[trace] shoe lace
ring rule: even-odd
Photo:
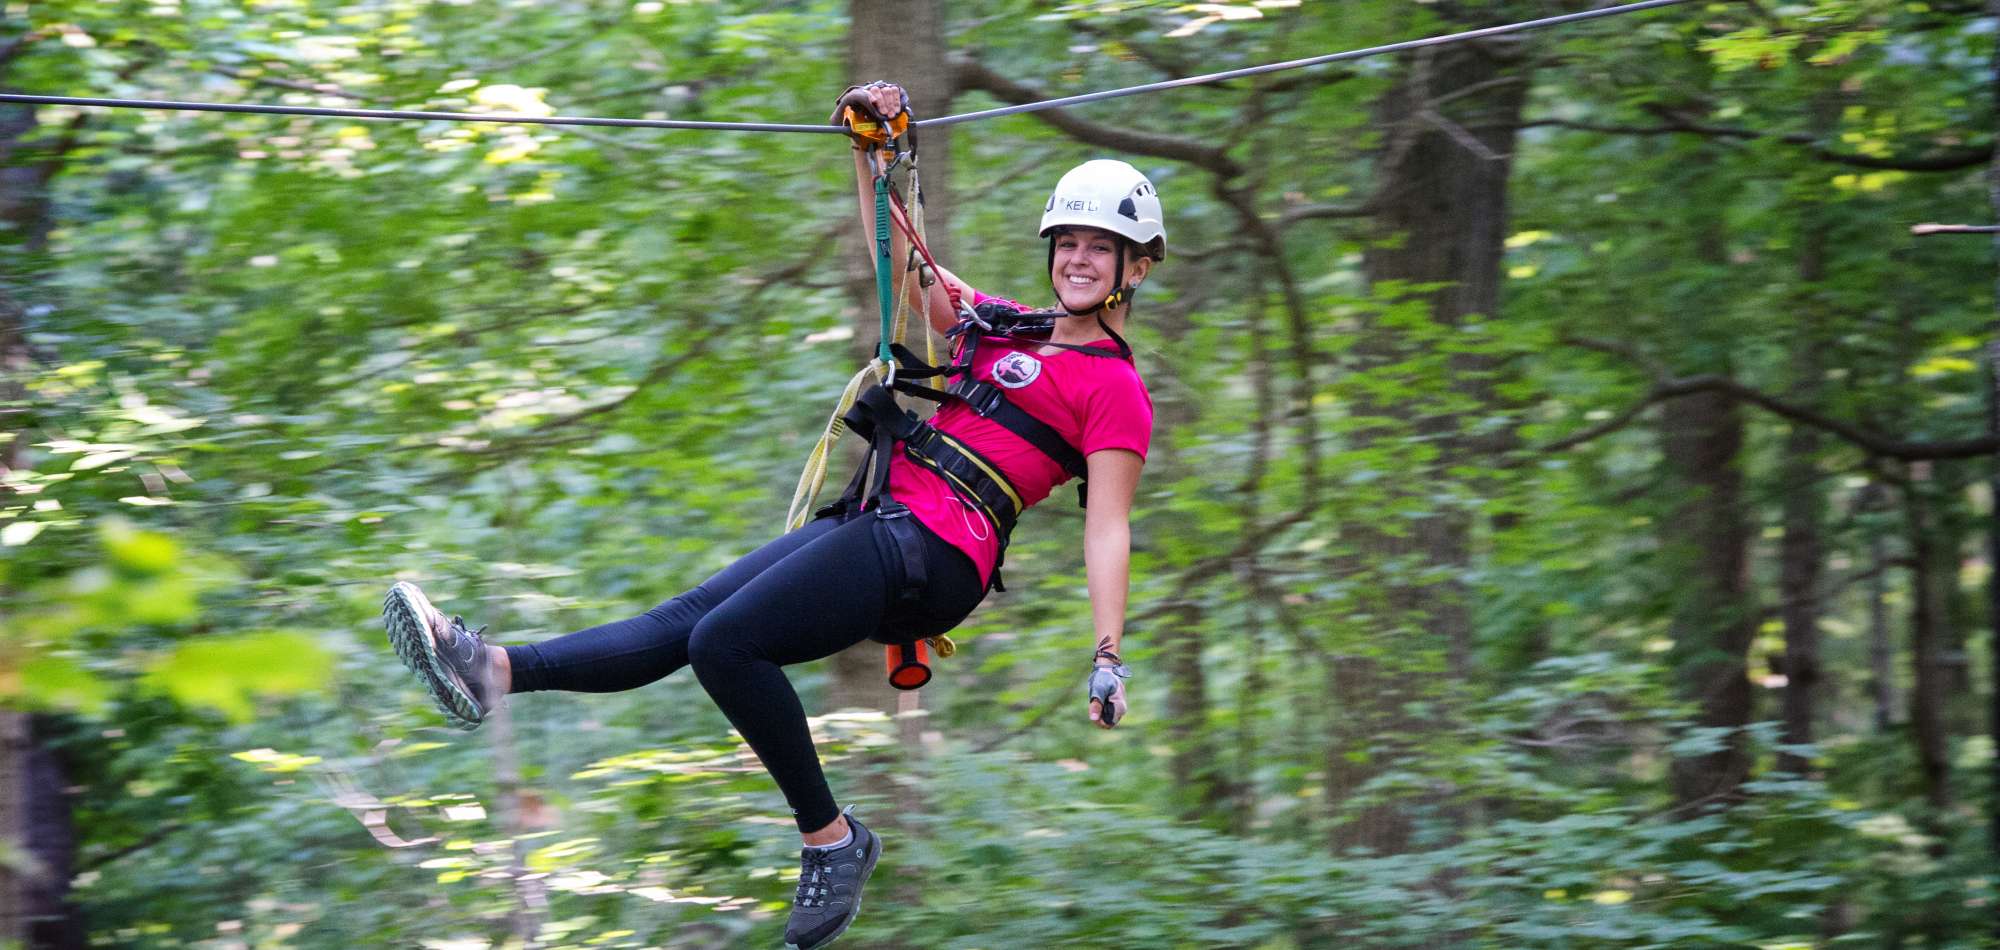
[[[461,664],[469,664],[478,657],[484,646],[482,636],[490,625],[485,625],[476,630],[469,630],[461,616],[454,615],[450,620],[450,628],[453,638],[450,649],[456,654],[463,654],[455,656]]]
[[[830,889],[828,879],[833,863],[833,854],[831,850],[808,847],[801,851],[801,871],[794,903],[797,907],[812,908],[825,904]]]

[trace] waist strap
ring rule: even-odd
[[[1025,506],[1017,490],[994,465],[959,440],[932,427],[896,404],[890,391],[878,385],[863,393],[843,419],[850,428],[871,440],[871,456],[847,494],[864,503],[887,492],[890,445],[902,443],[906,457],[945,480],[956,496],[977,508],[997,528],[1002,547]]]

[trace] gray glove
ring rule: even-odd
[[[1131,676],[1131,670],[1120,662],[1118,665],[1094,667],[1087,680],[1091,720],[1109,728],[1125,717],[1127,707],[1124,681]]]

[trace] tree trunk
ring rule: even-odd
[[[955,94],[944,58],[947,46],[938,0],[858,0],[850,4],[849,83],[889,80],[906,88],[913,113],[919,118],[947,114]],[[924,132],[918,145],[927,246],[942,265],[950,267],[950,228],[953,206],[950,185],[951,130],[947,127]],[[898,708],[898,692],[887,684],[879,645],[867,641],[830,659],[830,706],[871,708],[894,714]],[[879,318],[871,253],[866,235],[852,233],[848,251],[851,297],[858,311],[854,348],[858,361],[873,358],[879,332]],[[845,164],[848,153],[841,149],[838,159]],[[918,196],[904,195],[914,205]],[[828,90],[829,101],[839,89]]]
[[[26,713],[0,710],[0,946],[26,945],[31,916],[32,893],[49,874],[32,860],[27,844],[28,802],[27,763],[32,751]]]
[[[1940,706],[1946,736],[1977,733],[1981,720],[1970,657],[1970,639],[1983,605],[1976,593],[1960,582],[1961,566],[1979,525],[1971,513],[1957,504],[1932,506],[1927,524],[1938,563],[1936,576],[1937,608],[1934,655],[1942,699]],[[1964,498],[1979,475],[1967,466],[1948,465],[1928,468],[1930,498]]]
[[[1820,621],[1823,611],[1820,587],[1824,555],[1821,528],[1825,507],[1818,462],[1820,434],[1810,426],[1794,425],[1783,443],[1781,464],[1783,538],[1780,547],[1780,615],[1785,637],[1782,706],[1783,741],[1788,745],[1806,745],[1812,743],[1818,689],[1822,677]],[[1826,228],[1820,226],[1817,206],[1808,205],[1800,214],[1798,276],[1805,299],[1792,353],[1792,396],[1802,404],[1813,405],[1821,387],[1823,343],[1817,330],[1825,313],[1819,295],[1826,268]],[[1778,770],[1797,775],[1808,774],[1810,758],[1790,752],[1779,753]]]
[[[1514,140],[1528,84],[1528,67],[1516,41],[1418,51],[1398,61],[1398,79],[1376,103],[1375,115],[1385,139],[1375,161],[1374,236],[1363,255],[1364,272],[1372,288],[1399,283],[1436,286],[1418,296],[1438,324],[1453,326],[1498,316],[1502,255],[1509,225],[1507,191]],[[1379,635],[1418,639],[1389,652],[1348,650],[1330,661],[1331,690],[1340,708],[1327,756],[1328,794],[1337,816],[1332,843],[1336,851],[1359,846],[1386,854],[1407,848],[1411,819],[1392,803],[1342,809],[1341,803],[1396,762],[1431,724],[1411,719],[1410,704],[1425,699],[1433,683],[1461,684],[1472,666],[1471,618],[1462,578],[1470,562],[1471,515],[1464,509],[1426,504],[1427,514],[1402,530],[1356,525],[1348,528],[1356,571],[1381,577],[1379,602],[1356,605]],[[1385,430],[1355,432],[1357,447],[1415,438],[1439,449],[1436,458],[1399,474],[1412,486],[1435,488],[1458,459],[1481,449],[1461,435],[1461,415],[1417,404],[1357,405],[1354,414],[1393,420]],[[1392,326],[1368,327],[1354,351],[1363,371],[1393,364],[1409,355],[1409,342]],[[1491,404],[1491,360],[1458,353],[1451,358],[1454,385],[1483,404]],[[1410,658],[1429,653],[1444,657],[1446,677],[1412,666]]]
[[[1191,606],[1179,613],[1161,644],[1169,686],[1165,715],[1172,752],[1168,763],[1180,820],[1192,822],[1227,817],[1228,782],[1222,771],[1227,767],[1217,754],[1209,724],[1209,703],[1201,639],[1202,611]]]
[[[1223,783],[1232,802],[1230,832],[1239,835],[1248,835],[1252,832],[1260,799],[1256,773],[1260,749],[1258,726],[1261,718],[1259,710],[1268,684],[1262,668],[1264,631],[1259,609],[1253,597],[1246,598],[1243,659],[1244,669],[1237,699],[1237,729],[1233,779]],[[1254,574],[1256,567],[1251,564],[1244,573]]]
[[[915,118],[948,114],[955,91],[944,58],[947,49],[942,12],[938,0],[854,0],[850,5],[848,84],[884,80],[904,86]],[[880,645],[868,640],[829,659],[828,703],[831,708],[871,708],[898,716],[901,755],[918,756],[922,754],[921,719],[914,715],[922,705],[922,693],[905,694],[887,684]],[[918,144],[920,193],[903,195],[914,214],[921,203],[926,245],[943,267],[952,268],[950,224],[953,210],[950,181],[951,128],[927,130]],[[857,312],[854,351],[858,364],[875,356],[880,324],[874,277],[872,236],[850,230],[847,251],[850,294]],[[888,781],[885,769],[870,769],[861,776],[870,794],[891,803],[900,812],[914,812],[924,807],[922,789],[917,783]],[[903,878],[893,885],[890,900],[915,904],[921,897],[920,882]],[[875,823],[887,829],[899,826],[897,814],[880,815]],[[913,319],[911,332],[925,333],[924,317]],[[849,161],[845,149],[837,153],[844,164]]]
[[[1988,481],[1989,495],[1996,509],[1988,514],[1988,694],[1988,725],[1993,753],[1989,758],[1989,785],[1987,822],[1989,845],[1994,861],[2000,864],[2000,460],[1996,460]],[[1986,345],[1988,434],[2000,434],[2000,319],[1995,320]],[[2000,133],[2000,45],[1992,53],[1990,82],[1994,109],[1992,130]],[[1989,202],[1996,222],[2000,222],[2000,153],[1996,153],[1988,167]],[[1987,0],[1988,16],[2000,19],[2000,0]],[[2000,265],[2000,233],[1994,239],[1995,262]],[[1995,277],[1996,308],[2000,308],[2000,277]],[[2000,920],[1996,920],[1992,934],[2000,939]]]
[[[1868,530],[1869,670],[1869,689],[1873,707],[1873,723],[1876,733],[1885,733],[1894,726],[1895,717],[1894,646],[1888,611],[1888,572],[1890,563],[1885,532],[1871,525]],[[1872,483],[1856,498],[1856,512],[1867,512],[1881,509],[1888,504],[1888,495],[1879,483]]]
[[[1376,166],[1375,240],[1364,253],[1364,270],[1371,287],[1393,282],[1439,286],[1424,295],[1433,321],[1452,326],[1498,315],[1502,257],[1509,224],[1507,192],[1514,141],[1530,77],[1517,43],[1508,41],[1421,51],[1402,60],[1400,80],[1376,104],[1377,123],[1387,132]],[[1460,577],[1468,562],[1469,515],[1448,509],[1419,520],[1405,539],[1378,538],[1369,554],[1394,558],[1413,554],[1445,576]],[[1423,626],[1442,638],[1452,678],[1462,680],[1470,667],[1470,619],[1464,588],[1456,580],[1411,589],[1404,605],[1423,617]],[[1468,448],[1459,434],[1463,421],[1455,414],[1429,412],[1413,419],[1408,407],[1386,406],[1372,408],[1410,421],[1418,436],[1438,442],[1443,451],[1432,471],[1444,473]],[[1490,357],[1459,354],[1452,357],[1452,374],[1460,390],[1489,405],[1493,400],[1489,379],[1495,365]],[[1359,349],[1365,359],[1395,359],[1403,344],[1376,329]]]
[[[1254,552],[1240,563],[1237,570],[1245,591],[1245,669],[1238,693],[1237,765],[1234,779],[1235,817],[1233,832],[1248,835],[1254,827],[1261,795],[1256,778],[1258,735],[1266,683],[1263,666],[1264,611],[1280,608],[1262,582],[1260,565]],[[1260,279],[1253,274],[1246,307],[1245,364],[1254,395],[1255,412],[1250,425],[1250,459],[1237,491],[1244,533],[1254,532],[1262,521],[1266,494],[1264,482],[1269,472],[1276,406],[1266,327],[1267,291]]]
[[[1384,676],[1381,662],[1372,656],[1344,655],[1333,657],[1327,668],[1328,692],[1338,706],[1336,742],[1329,746],[1325,762],[1329,803],[1335,808],[1331,844],[1335,854],[1362,848],[1379,855],[1404,852],[1412,830],[1410,819],[1392,804],[1379,803],[1356,808],[1346,806],[1372,778],[1384,771],[1393,755],[1392,736],[1401,735],[1392,717],[1403,701],[1394,688],[1414,678]]]
[[[1717,750],[1674,760],[1669,779],[1676,802],[1683,807],[1730,800],[1749,773],[1750,761],[1742,728],[1750,721],[1753,698],[1747,672],[1747,653],[1759,619],[1750,595],[1749,548],[1753,533],[1746,507],[1740,461],[1744,427],[1734,399],[1719,393],[1699,393],[1663,403],[1664,464],[1674,478],[1677,501],[1662,523],[1668,570],[1677,581],[1672,620],[1673,658],[1681,694],[1696,705],[1696,726],[1723,731]]]
[[[0,709],[0,944],[58,948],[82,947],[84,926],[67,902],[75,836],[58,760],[42,741],[33,715]],[[26,443],[28,396],[24,381],[32,367],[25,307],[6,287],[28,283],[33,259],[44,250],[51,224],[47,188],[61,161],[61,147],[45,148],[30,141],[38,127],[35,110],[27,106],[0,105],[0,267],[0,384],[0,474],[21,467]],[[8,592],[0,587],[0,627],[4,627],[4,605],[9,602]],[[0,89],[10,88],[4,76],[9,61],[0,59]]]
[[[31,747],[26,713],[0,710],[0,946],[25,943],[28,926],[27,894],[30,884],[40,876],[27,860],[26,833],[28,802],[25,777]],[[22,171],[12,161],[20,137],[33,128],[34,112],[30,108],[0,105],[0,228],[0,246],[17,247],[20,243],[16,209],[25,205],[21,191]],[[20,306],[5,292],[6,283],[0,283],[0,369],[0,408],[13,417],[24,410],[25,394],[19,385],[27,365],[22,331],[23,317]],[[22,441],[17,419],[11,417],[3,435],[9,440],[1,447],[7,471],[18,466]]]
[[[1813,741],[1817,691],[1822,677],[1820,639],[1820,579],[1823,550],[1819,525],[1824,505],[1818,481],[1818,434],[1806,426],[1795,426],[1783,443],[1785,496],[1782,504],[1783,534],[1780,550],[1781,619],[1785,637],[1782,706],[1783,739],[1786,745],[1807,745]],[[1778,770],[1804,776],[1811,766],[1809,757],[1792,752],[1780,752]]]
[[[1909,713],[1927,800],[1938,810],[1950,804],[1949,771],[1944,704],[1943,669],[1939,661],[1939,631],[1942,595],[1938,585],[1957,575],[1958,566],[1953,552],[1940,552],[1922,483],[1913,476],[1920,488],[1907,493],[1905,504],[1912,564],[1911,619],[1910,645],[1915,680],[1909,696]]]
[[[487,743],[493,754],[494,779],[496,786],[496,820],[512,840],[509,869],[513,880],[516,902],[509,911],[509,925],[514,937],[524,946],[532,945],[548,918],[549,906],[546,883],[542,876],[530,874],[527,860],[537,843],[529,836],[544,829],[532,825],[531,814],[539,797],[524,782],[510,705],[503,703],[494,709],[487,723]]]
[[[948,44],[939,0],[857,0],[850,4],[849,82],[892,81],[906,88],[914,116],[921,119],[949,114],[956,92],[946,60]],[[942,265],[952,267],[951,223],[955,205],[950,172],[954,128],[949,126],[923,131],[919,144],[920,172],[924,191],[928,246]]]

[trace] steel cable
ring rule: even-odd
[[[1690,0],[1643,0],[1634,3],[1400,42],[1319,56],[1041,101],[916,121],[912,124],[919,128],[934,127],[1070,106],[1161,90],[1219,82],[1231,79],[1365,58],[1433,46],[1438,46],[1680,4]]]
[[[842,134],[844,129],[830,125],[616,118],[582,116],[499,114],[221,103],[0,93],[0,102],[31,104],[180,111],[290,115],[383,120],[473,122],[719,131]],[[922,120],[912,123],[917,128],[939,127],[1010,115],[1061,108],[1149,92],[1214,83],[1234,79],[1456,43],[1676,5],[1690,0],[1642,0],[1636,2],[1300,59]]]

